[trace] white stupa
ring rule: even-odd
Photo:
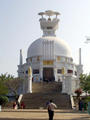
[[[20,49],[20,65],[18,65],[18,76],[25,79],[24,83],[23,92],[26,93],[28,84],[26,78],[27,80],[28,74],[28,69],[31,65],[32,70],[33,82],[50,81],[62,82],[62,91],[63,93],[72,94],[74,93],[75,89],[79,87],[79,76],[82,72],[81,57],[81,48],[79,51],[80,54],[79,65],[74,64],[73,61],[73,60],[70,47],[69,46],[66,42],[56,36],[55,32],[58,28],[59,19],[56,17],[61,14],[60,13],[49,10],[47,11],[38,13],[41,15],[41,18],[39,19],[40,23],[41,29],[43,32],[43,33],[42,37],[34,41],[29,47],[27,53],[26,63],[23,64],[22,61],[22,52]],[[48,19],[47,17],[48,15]]]

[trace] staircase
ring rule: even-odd
[[[33,83],[32,85],[32,89],[33,93],[29,94],[31,93],[25,94],[23,95],[22,102],[23,100],[26,106],[26,109],[35,109],[46,108],[46,102],[47,102],[51,99],[53,100],[56,105],[57,105],[58,109],[60,108],[61,109],[70,109],[71,107],[70,96],[66,94],[62,94],[61,92],[62,88],[62,84],[58,82],[53,82],[45,83],[47,82],[44,82],[40,83]]]

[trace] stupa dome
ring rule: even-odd
[[[49,36],[45,37],[42,37],[33,42],[28,49],[27,54],[27,58],[33,57],[36,56],[43,56],[43,42],[45,42],[46,40],[47,43],[51,41],[54,43],[53,48],[54,52],[53,50],[54,54],[54,56],[59,56],[72,57],[71,52],[71,50],[69,46],[66,42],[61,39],[57,37]]]

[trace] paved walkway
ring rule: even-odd
[[[35,109],[37,110],[30,109],[26,110],[27,109],[23,110],[12,110],[8,109],[10,110],[2,110],[2,112],[0,112],[0,120],[48,120],[48,115],[47,110],[39,110]],[[69,110],[55,110],[54,120],[90,120],[90,115],[89,115],[85,112],[81,112]]]

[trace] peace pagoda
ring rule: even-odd
[[[38,14],[42,17],[39,19],[40,25],[40,27],[43,32],[43,35],[32,43],[29,47],[27,51],[27,54],[26,63],[23,63],[22,49],[21,51],[20,49],[20,63],[18,66],[18,77],[23,78],[24,80],[22,89],[22,93],[27,93],[28,85],[27,79],[28,77],[28,69],[31,65],[32,70],[32,74],[33,78],[32,81],[35,82],[52,82],[54,81],[58,83],[61,82],[62,84],[62,93],[66,93],[70,95],[73,94],[76,89],[79,88],[79,77],[82,72],[83,72],[82,68],[81,59],[81,49],[79,49],[79,63],[78,65],[73,62],[73,60],[70,47],[69,46],[66,42],[58,37],[57,37],[55,33],[58,28],[59,21],[60,21],[58,17],[60,14],[61,13],[49,10],[48,11],[42,12],[41,12]]]

